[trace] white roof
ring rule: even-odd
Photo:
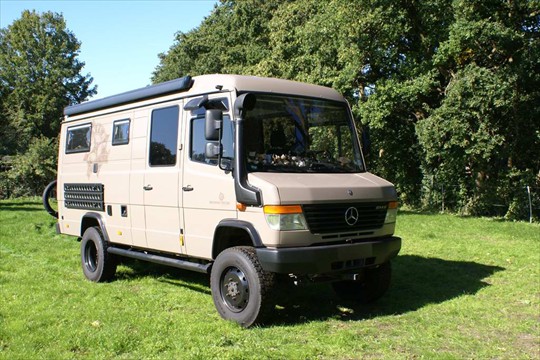
[[[281,79],[239,75],[212,74],[193,77],[188,76],[169,81],[96,100],[84,102],[80,104],[69,106],[64,109],[64,114],[71,119],[80,115],[87,116],[92,112],[108,112],[114,109],[118,110],[132,107],[136,102],[139,106],[143,101],[146,105],[154,102],[158,99],[162,100],[166,98],[170,99],[193,96],[224,91],[230,91],[264,93],[286,94],[339,101],[345,101],[342,95],[330,88],[316,85]]]
[[[335,90],[331,88],[289,80],[253,76],[235,75],[214,74],[193,77],[194,83],[189,92],[201,93],[205,89],[213,89],[217,86],[221,86],[225,89],[235,89],[241,92],[254,92],[275,93],[288,94],[327,99],[338,101],[345,101],[342,95]]]

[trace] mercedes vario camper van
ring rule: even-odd
[[[204,75],[179,79],[66,108],[61,130],[57,184],[58,212],[57,232],[81,238],[81,258],[84,275],[91,281],[107,281],[115,275],[118,258],[129,257],[210,274],[210,284],[214,303],[220,315],[247,327],[260,320],[265,313],[275,306],[275,280],[330,280],[338,296],[363,302],[373,301],[385,294],[390,282],[390,260],[400,252],[401,239],[394,236],[397,208],[397,194],[392,184],[367,172],[350,109],[345,99],[331,88],[277,79],[229,75]]]

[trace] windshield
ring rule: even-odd
[[[298,98],[283,96],[257,94],[257,101],[254,109],[248,112],[245,121],[244,139],[247,153],[247,167],[249,172],[342,173],[360,172],[364,171],[360,153],[347,106],[343,103],[313,99]]]

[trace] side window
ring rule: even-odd
[[[218,162],[210,160],[207,160],[205,156],[205,146],[206,142],[204,134],[205,119],[200,117],[192,120],[191,123],[191,142],[190,157],[193,161],[206,163],[211,164],[215,164]]]
[[[121,120],[114,121],[113,126],[113,130],[112,145],[123,145],[129,143],[129,137],[130,119],[125,119]]]
[[[157,109],[152,112],[151,124],[151,133],[149,157],[149,162],[151,166],[172,166],[176,165],[177,151],[178,124],[179,108],[176,106],[158,109]]]
[[[68,154],[71,153],[75,153],[86,152],[90,151],[91,139],[91,124],[84,124],[67,128],[66,144],[66,148],[65,152]]]
[[[204,117],[198,117],[191,120],[191,140],[190,157],[193,161],[216,165],[218,161],[207,159],[205,155],[206,140],[204,131],[205,121]],[[222,158],[232,159],[234,155],[233,148],[233,125],[228,115],[223,115],[223,130],[222,141],[223,151]]]

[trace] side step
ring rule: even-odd
[[[149,254],[142,252],[132,250],[128,250],[114,247],[108,247],[107,249],[108,253],[136,259],[169,266],[182,269],[194,271],[202,273],[208,274],[211,264],[201,264],[178,259],[175,259],[159,255]]]

